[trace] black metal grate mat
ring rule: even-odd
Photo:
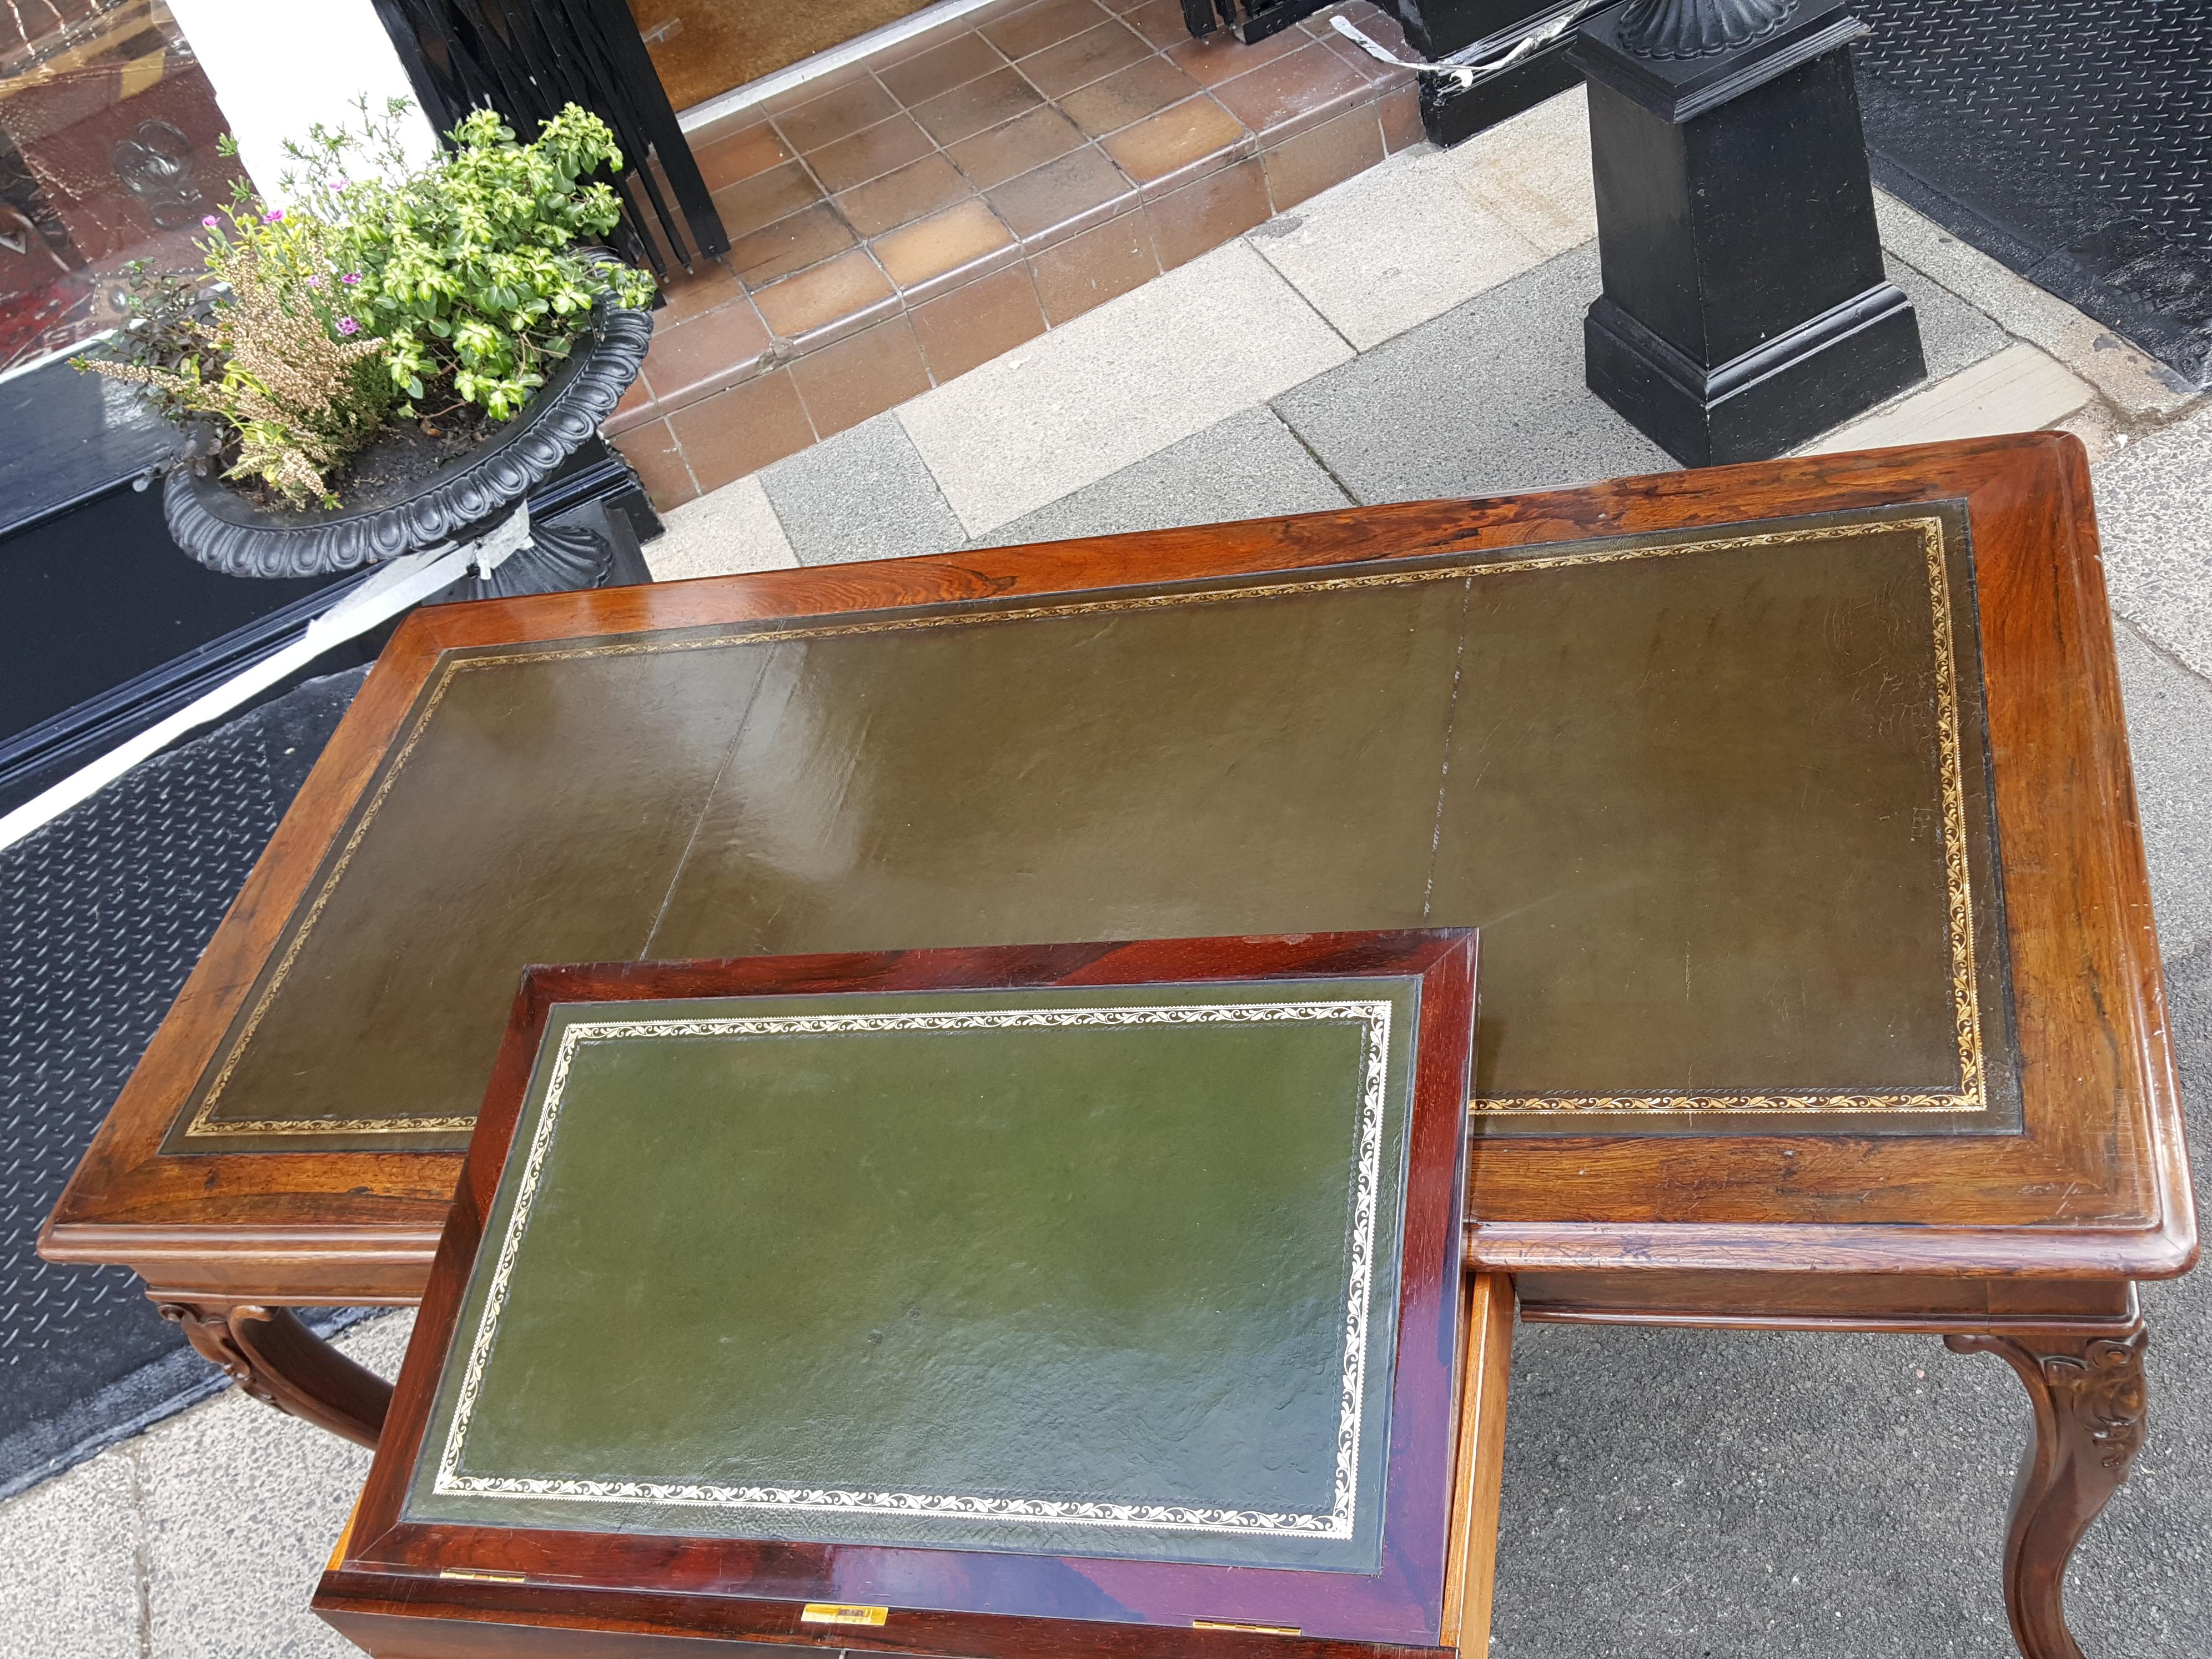
[[[366,674],[365,668],[310,681],[207,735],[159,756],[0,856],[0,1497],[223,1384],[223,1377],[184,1348],[181,1334],[160,1319],[131,1273],[47,1264],[35,1255],[36,1234],[61,1188]]]
[[[1878,180],[1949,230],[2150,351],[2196,386],[2212,384],[2212,6],[2204,0],[1858,0],[1852,9],[1875,29],[1856,49],[1869,140]]]

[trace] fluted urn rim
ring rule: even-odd
[[[1635,56],[1663,59],[1693,58],[1717,55],[1753,43],[1778,30],[1798,9],[1799,0],[1631,0],[1620,15],[1613,33],[1622,49]]]

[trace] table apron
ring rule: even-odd
[[[1932,1332],[2125,1328],[2136,1318],[2135,1287],[2130,1280],[1747,1272],[1532,1272],[1514,1275],[1522,1317],[1529,1321],[1750,1328]]]

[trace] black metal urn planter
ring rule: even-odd
[[[599,298],[591,325],[520,414],[489,428],[477,446],[392,498],[330,509],[283,510],[258,504],[211,467],[179,465],[169,471],[164,488],[164,514],[173,538],[196,562],[223,574],[245,577],[287,578],[343,573],[442,545],[465,545],[505,521],[537,488],[598,435],[599,427],[640,373],[652,334],[652,313]],[[613,526],[596,501],[530,526],[529,540],[483,578],[465,580],[447,598],[508,597],[648,580],[632,538]]]

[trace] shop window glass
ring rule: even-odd
[[[130,259],[143,258],[161,268],[197,268],[202,217],[228,202],[240,165],[216,154],[224,125],[211,87],[161,0],[10,0],[0,8],[0,372],[67,349],[111,326],[116,317],[115,276]]]

